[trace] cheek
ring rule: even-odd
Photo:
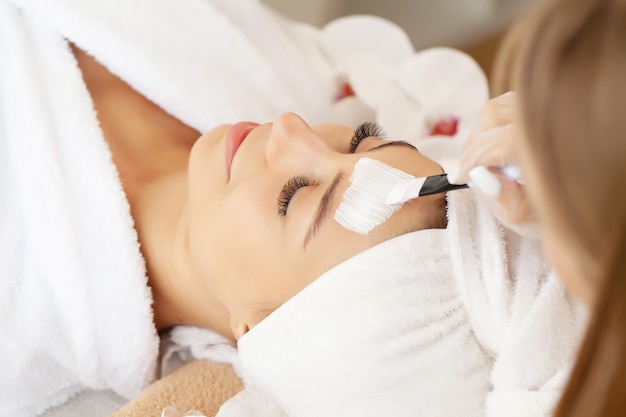
[[[247,250],[265,237],[269,239],[270,231],[270,226],[273,222],[269,220],[267,198],[253,190],[247,192],[238,190],[238,192],[219,196],[214,196],[206,205],[198,207],[195,214],[195,222],[198,226],[197,230],[202,232],[202,237],[215,252],[231,249],[232,251],[241,250]]]
[[[233,192],[211,195],[207,193],[191,204],[189,233],[190,237],[190,248],[196,268],[208,275],[250,275],[259,265],[259,258],[267,249],[277,247],[277,221],[271,217],[272,201],[264,187],[258,185],[238,186]]]
[[[520,166],[530,204],[541,224],[542,232],[542,242],[548,260],[567,289],[584,301],[589,304],[592,298],[589,289],[579,268],[579,261],[581,257],[577,255],[574,249],[568,246],[566,241],[561,238],[562,234],[556,230],[551,219],[559,215],[546,203],[549,199],[544,196],[547,191],[534,166],[532,153],[528,148],[527,142],[523,138],[517,141],[514,149],[519,158]]]
[[[581,272],[579,261],[580,257],[577,257],[574,251],[565,244],[551,228],[545,227],[543,233],[542,240],[546,254],[550,263],[567,289],[589,305],[593,304],[593,294],[587,282]]]
[[[540,217],[543,213],[540,211],[549,209],[549,207],[542,207],[541,203],[544,199],[540,197],[544,192],[544,185],[542,179],[539,177],[533,161],[533,154],[521,131],[518,131],[516,138],[518,138],[512,146],[513,150],[513,154],[519,158],[516,162],[518,163],[521,170],[526,192],[532,207],[534,207]]]
[[[330,224],[313,239],[309,243],[306,253],[303,257],[304,266],[303,270],[307,272],[307,276],[302,279],[311,281],[335,266],[385,239],[383,235],[379,233],[378,227],[367,235],[363,235],[344,228],[333,220],[330,220]]]

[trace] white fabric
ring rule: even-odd
[[[474,200],[471,189],[448,193],[448,229],[413,232],[382,243],[333,268],[279,308],[238,341],[246,389],[220,408],[219,417],[248,416],[428,416],[549,416],[560,394],[576,352],[585,319],[585,310],[564,289],[543,258],[538,241],[523,240],[503,229],[486,208]]]
[[[285,111],[295,111],[312,121],[327,119],[326,96],[303,56],[282,30],[283,23],[254,0],[233,3],[193,0],[0,0],[0,335],[0,416],[34,416],[86,389],[109,389],[130,399],[156,377],[159,340],[152,322],[151,298],[129,208],[82,78],[66,38],[73,42],[171,114],[202,132],[217,124],[245,120],[268,121]],[[278,44],[281,54],[272,50]]]
[[[237,349],[233,341],[215,332],[203,328],[192,326],[176,326],[163,337],[161,341],[161,376],[164,376],[175,371],[187,363],[193,360],[205,360],[218,363],[230,364],[236,373],[241,377],[241,372]]]
[[[41,417],[106,417],[123,407],[129,401],[109,390],[101,391],[91,390],[87,390],[73,397],[61,406],[51,408],[41,415]]]

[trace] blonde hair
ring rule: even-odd
[[[520,100],[520,113],[524,134],[523,145],[530,155],[529,165],[541,181],[539,215],[558,232],[560,241],[573,251],[578,262],[576,266],[593,292],[594,303],[588,331],[568,386],[556,413],[558,417],[622,416],[626,414],[626,0],[555,0],[545,2],[522,20],[508,34],[496,63],[493,86],[494,94],[517,89]]]

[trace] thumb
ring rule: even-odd
[[[496,216],[504,223],[510,225],[520,224],[528,220],[532,211],[525,190],[524,185],[511,179],[497,170],[484,167],[477,167],[470,171],[469,176],[471,180],[471,184],[481,192],[486,199],[490,207]]]

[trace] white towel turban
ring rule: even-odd
[[[448,197],[449,228],[413,232],[382,243],[336,266],[275,311],[238,341],[246,389],[223,407],[219,416],[276,415],[279,408],[288,416],[478,416],[483,415],[548,416],[559,396],[577,346],[585,315],[579,304],[568,295],[545,261],[537,241],[522,240],[506,231],[474,197],[471,190],[452,192]]]

